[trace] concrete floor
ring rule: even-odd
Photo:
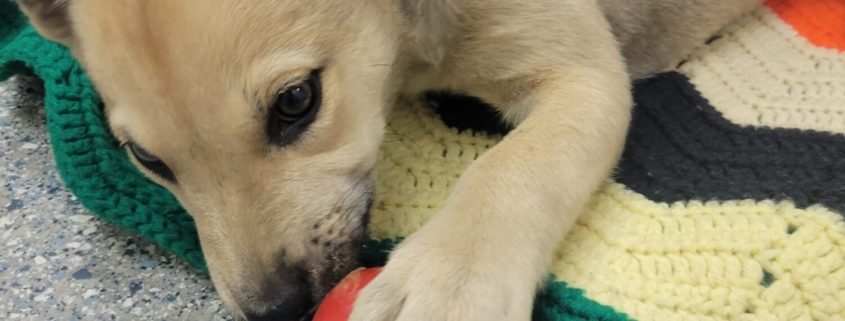
[[[65,189],[57,173],[48,141],[38,82],[31,78],[18,76],[0,84],[0,208],[0,320],[55,320],[178,320],[233,320],[221,305],[209,279],[182,263],[179,259],[124,231],[108,225],[94,217]]]

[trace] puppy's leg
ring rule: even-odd
[[[627,88],[624,81],[598,80],[585,77],[583,83],[571,81],[551,81],[538,88],[529,100],[536,106],[522,124],[503,141],[472,165],[463,176],[441,212],[419,231],[410,237],[395,251],[382,275],[362,293],[351,320],[439,320],[529,320],[535,291],[547,270],[555,246],[573,223],[588,198],[610,171],[620,152],[628,120]],[[618,88],[609,91],[600,88]]]
[[[482,157],[466,171],[441,212],[419,231],[407,239],[393,255],[384,273],[363,292],[353,315],[353,321],[374,320],[528,320],[535,291],[547,268],[555,246],[576,218],[591,193],[609,173],[620,152],[629,117],[629,95],[625,76],[597,74],[571,78],[571,72],[566,78],[544,81],[524,102],[534,106],[524,121],[498,145]]]
[[[351,321],[463,321],[530,320],[535,292],[547,272],[555,247],[573,223],[591,194],[608,175],[620,155],[629,121],[631,101],[628,78],[621,58],[608,31],[596,52],[583,56],[597,61],[546,63],[518,77],[496,82],[487,88],[472,93],[498,105],[520,124],[505,139],[471,165],[461,178],[439,214],[420,230],[405,240],[392,255],[384,271],[360,295],[353,312]]]

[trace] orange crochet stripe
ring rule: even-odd
[[[821,47],[845,51],[845,0],[767,0],[766,4],[786,22],[792,26],[804,37],[814,44]]]

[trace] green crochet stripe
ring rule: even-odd
[[[131,163],[108,129],[99,97],[82,69],[65,48],[40,37],[18,10],[14,2],[0,0],[0,78],[4,79],[18,73],[30,71],[43,80],[45,92],[44,102],[50,140],[59,172],[66,185],[89,210],[106,221],[135,233],[182,258],[195,268],[207,273],[194,222],[169,192],[145,178]],[[570,288],[563,282],[551,281],[538,296],[534,312],[534,320],[551,321],[630,321],[626,316],[587,298],[581,290]],[[370,266],[385,264],[388,252],[399,242],[390,240],[368,242],[361,258]]]

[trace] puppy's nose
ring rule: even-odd
[[[248,321],[293,321],[300,320],[309,310],[313,304],[311,297],[308,283],[305,277],[305,271],[298,269],[290,269],[285,271],[274,280],[266,282],[263,286],[263,291],[257,299],[261,302],[260,306],[269,307],[259,311],[255,310],[250,310],[248,306],[243,308]]]

